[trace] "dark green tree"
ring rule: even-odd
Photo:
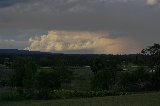
[[[60,76],[61,75],[59,75],[53,70],[46,70],[44,71],[39,71],[36,75],[36,82],[35,80],[36,84],[35,83],[36,87],[36,88],[40,90],[41,89],[47,89],[51,90],[58,89],[61,87]]]
[[[12,65],[13,73],[12,77],[11,78],[12,86],[20,87],[21,88],[25,88],[29,89],[32,88],[32,87],[34,83],[34,78],[37,71],[37,66],[35,62],[29,57],[15,57]]]
[[[91,82],[92,88],[92,89],[97,90],[109,90],[110,88],[113,84],[113,79],[114,81],[112,70],[99,70],[94,76]]]
[[[149,46],[148,48],[142,50],[142,54],[147,55],[147,54],[150,55],[150,60],[147,62],[148,68],[149,66],[152,71],[151,76],[152,74],[151,78],[152,78],[151,82],[152,80],[151,84],[152,82],[152,89],[158,90],[159,88],[160,90],[160,84],[157,82],[160,82],[160,44],[156,44],[156,42],[153,46]]]
[[[121,72],[119,77],[118,82],[119,90],[126,91],[141,91],[148,90],[151,83],[150,80],[151,80],[150,75],[150,73],[146,70],[144,69],[146,68],[140,67],[138,69],[134,70],[130,71],[132,70],[128,71],[129,70]]]

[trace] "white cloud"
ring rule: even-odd
[[[159,1],[157,0],[147,0],[147,4],[150,6],[154,6],[158,4]]]
[[[86,32],[75,32],[57,31],[49,31],[47,35],[43,35],[40,37],[30,38],[29,41],[29,47],[25,48],[31,50],[47,51],[58,52],[72,51],[89,50],[95,51],[93,52],[95,53],[111,53],[115,54],[120,53],[133,53],[137,52],[137,48],[133,41],[129,39],[124,37],[116,38],[111,38],[110,39],[109,34],[100,33]]]

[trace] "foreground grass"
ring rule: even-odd
[[[141,94],[118,96],[101,97],[97,98],[76,99],[58,100],[36,100],[13,102],[0,102],[0,106],[160,106],[160,92],[156,92],[158,93],[151,93]]]

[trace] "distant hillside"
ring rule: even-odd
[[[47,52],[33,51],[25,50],[11,49],[0,49],[0,54],[21,54],[25,55],[26,53],[26,55],[31,54],[33,55],[36,54],[34,55],[39,54],[53,54],[51,52]]]

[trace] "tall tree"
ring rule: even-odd
[[[11,77],[12,85],[14,86],[24,88],[31,88],[33,84],[34,77],[36,73],[37,69],[37,66],[35,62],[29,57],[15,57],[12,65],[14,75],[13,73],[13,76]]]
[[[159,85],[160,79],[160,44],[156,44],[156,42],[154,45],[142,50],[142,54],[143,54],[147,55],[146,54],[150,55],[151,58],[150,59],[148,63],[148,65],[152,70],[152,79],[151,77],[152,81],[152,88],[158,90],[160,89],[160,83]]]

